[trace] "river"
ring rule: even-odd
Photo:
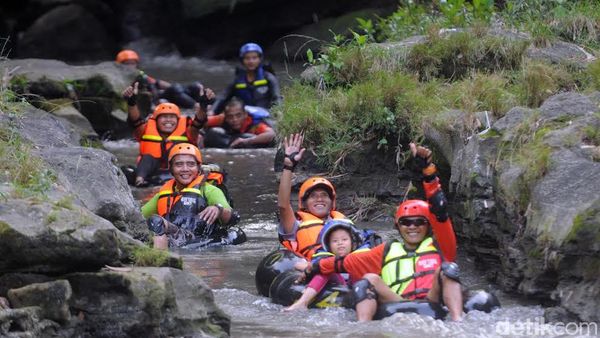
[[[273,168],[274,149],[235,150],[205,149],[203,153],[205,163],[217,163],[229,173],[227,185],[234,199],[235,207],[243,217],[240,224],[247,234],[249,240],[243,245],[205,249],[197,252],[178,252],[183,256],[185,269],[203,278],[213,289],[217,304],[232,318],[231,335],[235,337],[460,337],[562,337],[564,333],[576,333],[567,336],[585,336],[586,331],[567,326],[563,328],[543,323],[543,308],[502,292],[497,292],[503,307],[488,314],[476,311],[470,313],[459,323],[437,320],[412,314],[398,314],[380,321],[357,324],[353,310],[337,308],[291,313],[281,312],[282,306],[271,303],[268,298],[257,295],[254,278],[257,265],[266,254],[278,247],[276,228],[276,202],[277,180]],[[233,64],[225,62],[194,60],[158,59],[147,68],[149,74],[166,80],[186,82],[192,73],[194,78],[201,77],[208,86],[212,86],[219,92],[231,78]],[[105,141],[105,148],[114,153],[122,164],[133,164],[137,153],[137,143],[131,140]],[[463,272],[463,283],[474,290],[489,287],[472,264],[472,260],[459,254],[459,263]],[[157,192],[156,188],[133,189],[134,196],[141,201],[145,201]],[[386,239],[396,234],[389,226],[361,224],[373,228]],[[178,79],[173,73],[177,69],[176,74],[184,74]]]

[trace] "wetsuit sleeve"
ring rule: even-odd
[[[427,199],[432,206],[431,208],[436,217],[430,221],[432,221],[432,229],[437,243],[446,261],[454,261],[456,257],[456,239],[451,220],[448,216],[446,208],[447,202],[440,184],[439,177],[436,175],[425,179],[424,178],[423,185]]]
[[[205,184],[204,191],[205,197],[209,206],[220,204],[225,208],[232,209],[228,202],[222,190],[214,186],[209,184]]]
[[[326,274],[346,272],[349,273],[351,281],[356,281],[362,278],[367,273],[371,273],[380,274],[382,269],[383,255],[385,247],[385,243],[377,246],[370,250],[351,253],[342,260],[338,257],[324,258],[319,261],[319,266],[321,274]]]
[[[207,121],[205,125],[205,127],[213,127],[222,126],[224,122],[224,114],[220,114],[216,115],[210,116],[207,117]]]
[[[140,142],[147,124],[147,122],[145,122],[143,123],[134,129],[133,134],[134,138],[139,142],[139,140]]]
[[[212,110],[217,114],[221,113],[222,112],[227,101],[231,99],[233,96],[234,89],[235,83],[231,83],[226,89],[225,92],[220,95],[219,96],[213,106]]]
[[[273,74],[269,72],[265,72],[265,76],[267,79],[269,84],[271,95],[271,99],[270,106],[272,106],[280,103],[282,99],[281,94],[280,87],[279,83],[277,79]]]
[[[158,194],[155,194],[152,199],[151,199],[142,206],[141,211],[144,218],[147,218],[155,214],[157,214],[158,210],[157,209],[157,204],[159,196]]]
[[[254,129],[253,132],[255,135],[259,135],[271,130],[273,129],[265,123],[264,122],[260,122]]]

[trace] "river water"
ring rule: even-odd
[[[475,311],[468,314],[462,322],[458,323],[437,320],[412,314],[398,314],[380,321],[357,324],[353,310],[337,308],[291,313],[281,312],[282,306],[271,303],[268,298],[257,295],[254,279],[257,265],[266,254],[278,247],[276,228],[276,203],[277,181],[273,168],[275,149],[237,150],[205,149],[203,153],[205,163],[217,163],[229,173],[227,186],[242,217],[240,224],[248,236],[248,241],[241,245],[206,249],[194,252],[179,251],[183,258],[185,269],[203,278],[213,289],[217,304],[232,318],[231,333],[233,337],[470,337],[519,337],[532,336],[543,337],[588,336],[586,330],[567,326],[563,328],[543,323],[543,308],[497,291],[503,307],[488,314]],[[231,78],[231,71],[226,78],[220,74],[232,69],[232,63],[220,62],[206,63],[196,60],[167,60],[171,64],[177,64],[178,73],[188,73],[180,78],[169,78],[168,74],[175,71],[160,63],[148,69],[163,70],[164,75],[149,74],[169,80],[185,82],[191,74],[213,79],[206,84],[220,91]],[[131,140],[105,141],[105,148],[116,155],[121,165],[134,163],[137,152],[137,143]],[[487,284],[482,279],[469,258],[459,255],[459,263],[463,272],[463,283],[473,289],[488,288]],[[132,189],[135,198],[142,202],[150,198],[159,188]],[[373,228],[385,238],[396,236],[389,226],[361,224]],[[204,64],[204,70],[194,73],[197,63]]]

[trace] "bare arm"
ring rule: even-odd
[[[293,229],[295,218],[290,199],[291,191],[292,171],[288,168],[284,168],[280,180],[278,195],[278,207],[280,215],[280,221],[286,233],[290,233]],[[294,162],[289,157],[289,155],[294,155],[293,157],[296,162],[300,161],[305,150],[302,146],[303,138],[303,134],[293,134],[288,138],[284,138],[284,148],[285,154],[284,165],[288,167],[294,167]]]

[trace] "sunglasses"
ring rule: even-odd
[[[429,223],[426,219],[422,218],[404,218],[399,220],[398,221],[398,225],[408,227],[411,225],[420,226],[424,226],[429,225]]]

